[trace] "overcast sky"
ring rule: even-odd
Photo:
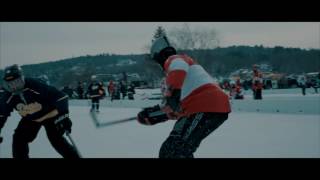
[[[134,54],[145,53],[145,45],[149,43],[157,26],[161,25],[168,31],[173,28],[181,26],[184,22],[82,22],[0,22],[0,70],[8,65],[16,63],[21,65],[26,64],[31,64],[48,61],[80,56],[89,54],[92,55],[104,53],[125,54]],[[234,45],[261,45],[269,47],[279,46],[292,47],[296,47],[308,49],[313,48],[320,48],[320,22],[188,22],[189,26],[192,28],[200,27],[215,28],[218,32],[220,36],[220,46],[224,47]]]

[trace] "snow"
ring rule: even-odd
[[[253,100],[251,96],[251,91],[247,91],[244,100],[232,100],[232,106],[233,112],[229,115],[229,119],[220,127],[203,141],[195,154],[196,158],[320,158],[320,94],[312,94],[313,89],[307,89],[307,96],[302,96],[300,89],[289,89],[287,90],[265,90],[263,96],[264,100]],[[83,157],[88,158],[157,158],[160,147],[162,143],[168,136],[175,122],[176,121],[170,121],[152,126],[141,125],[136,121],[132,121],[105,127],[97,128],[89,115],[89,100],[70,100],[70,115],[73,122],[72,136]],[[109,99],[102,100],[99,117],[101,122],[106,122],[118,119],[136,116],[137,112],[143,107],[151,106],[161,102],[158,100],[148,100],[147,97],[158,96],[159,89],[147,90],[137,90],[135,101],[129,100],[115,100],[111,103]],[[52,147],[47,139],[44,128],[41,128],[37,138],[30,145],[30,157],[35,158],[62,158]],[[5,158],[11,158],[11,151],[12,135],[20,118],[15,111],[8,120],[1,134],[4,138],[4,142],[0,146],[0,157]]]

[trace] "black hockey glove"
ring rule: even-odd
[[[159,105],[156,105],[156,106],[148,108],[143,109],[142,111],[138,113],[137,120],[142,124],[149,125],[153,125],[158,123],[163,122],[168,120],[167,114],[161,110]]]
[[[63,134],[67,132],[70,133],[71,133],[72,122],[68,116],[68,114],[61,116],[57,118],[54,122],[55,126],[56,127],[58,132],[60,133],[58,134]]]

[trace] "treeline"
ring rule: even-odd
[[[307,50],[296,48],[288,48],[280,47],[268,48],[261,46],[256,46],[252,47],[248,46],[230,46],[232,47],[219,48],[204,50],[196,50],[180,51],[191,56],[195,59],[211,74],[215,76],[227,76],[232,72],[241,68],[251,68],[253,63],[254,64],[266,63],[272,66],[274,71],[286,73],[299,73],[320,71],[320,50],[316,49]],[[21,66],[27,76],[36,77],[44,74],[48,76],[50,81],[53,85],[60,86],[68,84],[73,84],[80,80],[84,81],[88,81],[91,75],[96,74],[119,74],[123,72],[132,73],[137,73],[148,80],[158,79],[162,76],[161,70],[154,63],[150,62],[149,58],[146,54],[130,55],[101,54],[93,56],[82,56],[44,63]],[[130,60],[136,62],[135,64],[116,65],[121,61],[125,61]]]
[[[268,48],[261,46],[256,46],[252,47],[246,46],[231,46],[233,47],[221,48],[217,48],[213,50],[208,50],[186,51],[187,54],[191,54],[205,67],[207,71],[214,75],[220,75],[225,76],[234,71],[241,68],[247,68],[251,69],[253,64],[258,64],[265,63],[270,65],[273,67],[273,71],[287,73],[298,73],[320,71],[320,50],[313,49],[309,50],[302,49],[296,48],[288,48],[280,47]]]

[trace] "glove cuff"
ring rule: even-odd
[[[69,118],[69,114],[65,114],[63,115],[62,115],[56,118],[56,121],[55,119],[54,124],[57,124],[63,120],[67,118]]]

